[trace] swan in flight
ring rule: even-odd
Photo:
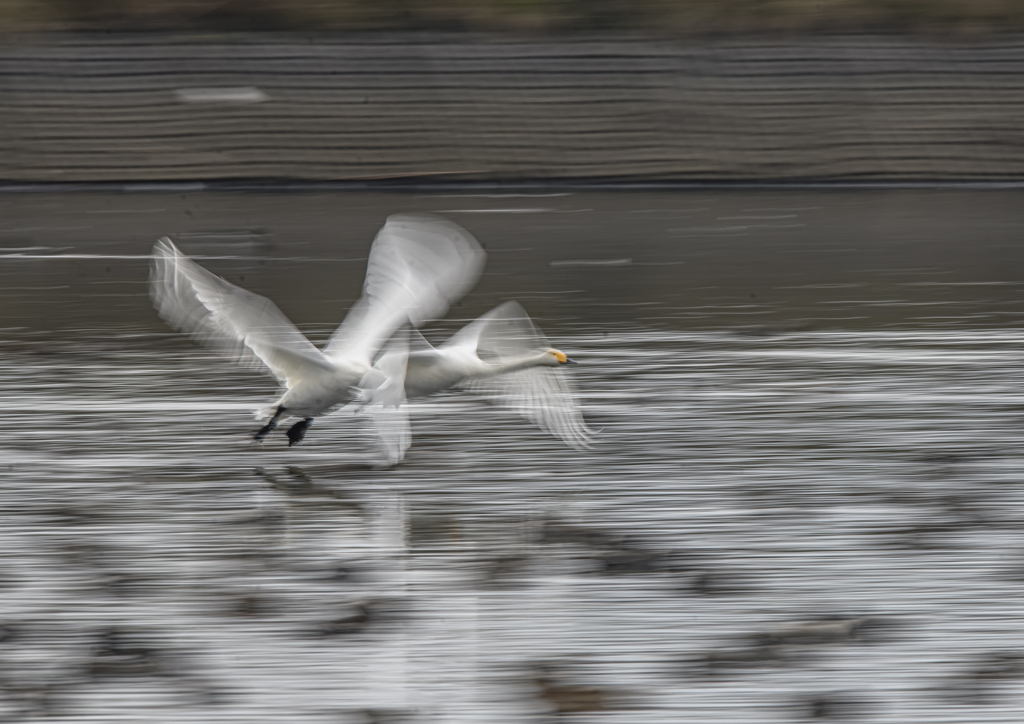
[[[171,326],[217,348],[244,365],[265,368],[287,388],[283,396],[261,413],[272,418],[254,437],[260,442],[286,417],[301,418],[288,431],[289,446],[300,443],[314,418],[363,395],[392,408],[398,407],[401,377],[389,381],[388,375],[405,372],[395,361],[404,359],[402,329],[443,316],[451,304],[467,292],[478,280],[487,256],[472,235],[454,223],[436,216],[392,215],[378,233],[370,250],[362,295],[322,351],[313,345],[270,300],[229,283],[184,256],[166,236],[154,245],[151,272],[151,297],[160,316]],[[392,459],[407,447],[408,426],[377,426]],[[396,339],[374,367],[373,360],[394,335]]]
[[[478,393],[492,402],[512,410],[575,448],[587,448],[594,433],[586,424],[575,400],[570,381],[557,367],[577,364],[564,353],[552,347],[518,302],[509,300],[467,325],[439,347],[433,347],[418,333],[415,347],[381,357],[391,364],[403,354],[407,359],[404,380],[404,391],[407,398],[425,397],[446,389],[457,387]],[[400,379],[393,371],[390,379]]]

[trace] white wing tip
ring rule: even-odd
[[[594,430],[588,427],[585,423],[581,421],[579,429],[564,435],[552,432],[558,437],[571,447],[581,451],[589,451],[593,449],[594,441],[601,430]]]
[[[154,255],[163,256],[175,256],[180,253],[168,236],[163,236],[156,241],[153,248]]]

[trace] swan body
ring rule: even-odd
[[[417,334],[417,348],[408,352],[404,380],[404,394],[409,399],[425,397],[450,388],[464,388],[482,394],[491,401],[511,409],[574,447],[587,448],[593,433],[584,422],[568,379],[554,368],[576,364],[562,352],[552,348],[518,303],[510,300],[466,326],[437,349]]]
[[[260,442],[284,416],[302,418],[288,432],[290,445],[300,441],[314,418],[368,393],[376,401],[397,409],[405,370],[395,360],[405,360],[405,351],[391,338],[406,325],[418,326],[447,312],[450,305],[474,285],[482,270],[486,255],[475,239],[458,225],[436,216],[392,215],[378,233],[370,250],[363,293],[322,351],[313,345],[270,300],[231,284],[187,258],[166,236],[154,245],[151,273],[151,297],[160,316],[175,328],[217,348],[244,365],[265,368],[287,389],[278,400],[259,414],[272,420],[255,436]],[[402,448],[401,430],[396,440],[384,440],[389,451]],[[385,352],[374,366],[373,359],[384,348]]]
[[[406,373],[405,390],[407,398],[419,398],[428,396],[449,388],[460,386],[475,381],[538,367],[558,367],[564,364],[577,364],[567,357],[560,362],[557,355],[566,356],[558,350],[548,349],[499,362],[485,362],[471,349],[460,346],[437,349],[417,351],[409,354]]]

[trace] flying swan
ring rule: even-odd
[[[219,350],[243,365],[267,369],[287,390],[280,399],[261,412],[272,419],[254,435],[260,442],[286,417],[301,418],[287,432],[290,446],[301,442],[314,418],[362,396],[397,408],[403,370],[394,361],[405,358],[401,346],[406,325],[417,326],[444,315],[451,304],[468,291],[478,280],[487,256],[472,235],[454,223],[435,216],[392,215],[378,233],[370,250],[362,296],[353,306],[322,352],[312,344],[270,300],[229,283],[184,256],[166,236],[154,245],[151,270],[151,297],[160,316],[171,326]],[[408,427],[392,426],[390,431],[378,424],[391,459],[400,458],[408,444]],[[374,366],[373,359],[394,335],[396,340]],[[389,380],[389,374],[399,374],[397,380]]]
[[[570,379],[556,368],[577,363],[564,353],[552,347],[518,302],[509,300],[467,325],[439,347],[432,347],[419,333],[411,332],[414,347],[407,350],[403,346],[382,356],[379,364],[387,369],[387,375],[394,385],[401,377],[401,373],[393,368],[405,356],[404,396],[409,399],[425,397],[450,388],[461,388],[480,394],[490,401],[513,411],[577,449],[587,448],[594,433],[586,424],[575,400]]]

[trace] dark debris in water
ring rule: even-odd
[[[603,530],[548,520],[542,524],[538,541],[542,545],[575,547],[581,550],[584,556],[594,562],[596,573],[611,576],[642,574],[680,574],[691,569],[692,556],[681,551],[659,549],[633,535],[617,534]]]
[[[416,711],[407,709],[393,708],[364,708],[345,711],[342,720],[343,724],[409,724],[417,720]]]
[[[509,553],[487,558],[483,558],[476,561],[479,571],[480,584],[485,587],[504,588],[530,584],[530,578],[531,558],[524,554]]]
[[[602,712],[619,708],[624,694],[621,690],[579,683],[573,679],[566,667],[558,662],[545,661],[532,664],[530,668],[530,677],[535,688],[537,697],[545,703],[557,716]]]
[[[321,638],[344,637],[368,632],[372,629],[390,629],[408,618],[408,608],[405,602],[395,599],[374,599],[353,602],[347,606],[341,615],[316,625],[309,632],[311,636]]]
[[[999,703],[1004,697],[1003,687],[1010,683],[1024,681],[1024,652],[1016,650],[993,651],[978,657],[941,688],[943,695],[953,702],[966,705],[993,705]]]
[[[684,662],[685,669],[691,673],[714,675],[730,672],[784,664],[788,663],[791,652],[779,646],[766,645],[756,642],[715,649],[707,652],[695,660],[688,660]],[[692,670],[696,665],[697,671]]]
[[[796,621],[745,636],[730,646],[710,650],[696,659],[687,661],[687,667],[692,671],[695,666],[707,674],[718,674],[726,672],[803,662],[808,656],[825,647],[837,647],[855,644],[878,644],[888,640],[888,634],[896,625],[892,620],[878,617],[823,616],[815,619]]]
[[[200,673],[193,656],[181,651],[147,641],[144,635],[112,627],[98,632],[90,656],[85,665],[85,677],[93,679],[151,677],[170,681],[185,695],[207,704],[220,704],[222,695],[208,678]]]
[[[830,616],[817,619],[797,622],[777,627],[757,635],[758,640],[767,645],[814,646],[837,644],[877,642],[884,638],[885,632],[891,630],[894,624],[886,619],[875,617],[854,617]]]
[[[871,700],[854,692],[837,691],[839,692],[824,692],[796,697],[792,705],[789,709],[800,718],[815,721],[864,721],[863,717],[870,716],[875,713],[877,708]]]

